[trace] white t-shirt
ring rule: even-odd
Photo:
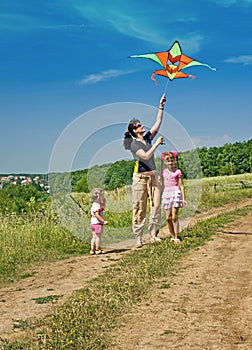
[[[104,217],[104,210],[99,203],[95,202],[93,202],[91,209],[91,216],[92,214],[91,220],[91,224],[98,224],[101,222],[96,218],[95,213],[98,212],[99,212],[99,214],[103,219]]]

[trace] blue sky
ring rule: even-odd
[[[176,39],[180,42],[183,53],[219,69],[215,72],[205,67],[190,68],[186,72],[196,75],[197,79],[178,79],[167,83],[167,100],[166,111],[181,124],[197,147],[209,147],[251,139],[252,27],[252,0],[158,0],[154,1],[88,0],[0,0],[0,41],[1,45],[0,66],[0,114],[1,118],[0,137],[0,173],[47,173],[53,150],[57,141],[80,115],[85,121],[84,125],[95,127],[97,122],[96,111],[107,105],[127,102],[157,106],[167,82],[165,78],[157,77],[158,87],[150,79],[152,72],[159,67],[152,61],[141,59],[128,59],[129,55],[168,50]],[[106,149],[107,142],[120,139],[132,114],[128,117],[118,109],[118,127],[108,128],[107,133],[98,133],[99,141],[104,147],[103,162],[120,160],[124,155],[111,152]],[[94,160],[98,150],[94,148],[95,135],[93,141],[88,143],[84,153],[77,155],[71,166],[74,169],[86,168],[90,161],[84,158],[93,153]]]

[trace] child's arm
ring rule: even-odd
[[[178,182],[179,187],[181,191],[182,195],[183,204],[185,205],[187,204],[186,200],[185,191],[183,180],[182,177],[183,176],[179,177]]]
[[[162,169],[161,172],[160,177],[161,191],[162,192],[163,192],[165,187],[164,184],[164,169]]]
[[[107,225],[108,223],[108,221],[104,220],[104,219],[99,213],[99,211],[96,211],[95,214],[95,216],[99,221],[102,225]]]

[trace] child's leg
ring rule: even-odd
[[[95,247],[96,251],[102,250],[101,249],[101,233],[95,233]]]
[[[95,248],[95,237],[96,235],[94,231],[92,231],[93,237],[92,235],[91,243],[90,254],[94,254]]]
[[[175,238],[175,234],[173,224],[172,217],[172,213],[171,209],[166,209],[165,211],[167,223],[168,225],[168,229],[170,234],[172,238]]]
[[[172,211],[172,221],[174,232],[174,238],[177,239],[178,239],[179,229],[178,212],[179,208],[174,208],[173,206]]]

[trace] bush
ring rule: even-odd
[[[39,191],[32,185],[10,185],[4,189],[0,193],[0,211],[4,213],[10,213],[14,212],[19,213],[31,211],[37,209],[38,203],[44,199],[44,195]]]

